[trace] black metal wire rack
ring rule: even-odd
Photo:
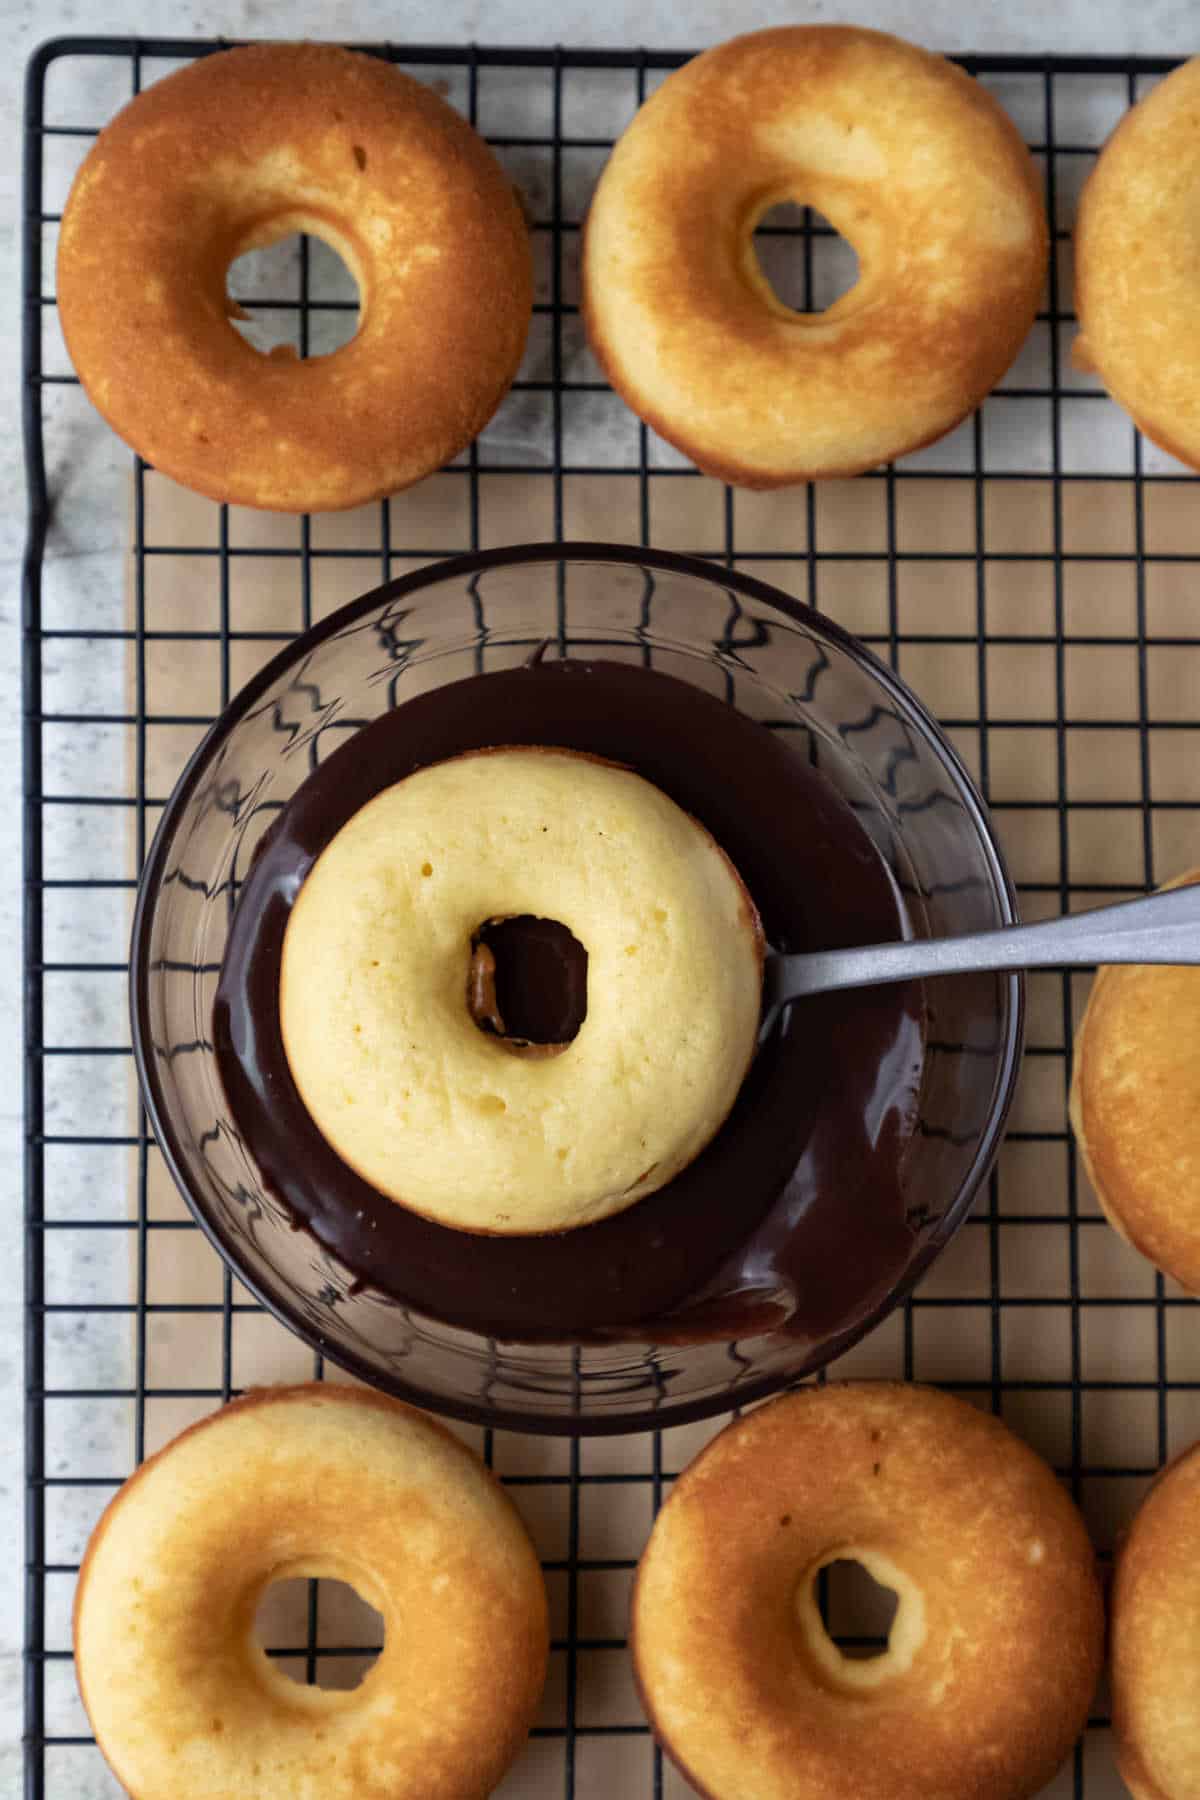
[[[586,357],[576,305],[577,238],[588,191],[618,130],[680,53],[375,46],[448,94],[491,140],[529,200],[540,276],[530,354],[505,411],[468,454],[414,495],[373,509],[352,534],[314,517],[253,538],[230,509],[211,507],[166,531],[155,472],[134,464],[130,581],[115,601],[64,589],[45,550],[63,484],[82,459],[87,408],[54,333],[53,240],[70,171],[115,106],[170,67],[219,44],[79,37],[47,44],[29,65],[25,127],[25,421],[30,507],[24,598],[27,1537],[26,1796],[63,1800],[115,1793],[73,1693],[68,1606],[87,1531],[119,1481],[177,1423],[208,1410],[244,1385],[259,1314],[163,1190],[157,1151],[134,1101],[123,995],[127,908],[173,765],[270,649],[333,604],[417,562],[519,537],[607,537],[686,550],[762,574],[836,616],[887,656],[941,716],[991,802],[1028,915],[1142,890],[1200,860],[1200,519],[1191,477],[1140,439],[1093,384],[1070,369],[1070,219],[1074,196],[1104,134],[1168,61],[999,57],[963,60],[1012,109],[1042,167],[1055,240],[1045,304],[1027,349],[983,410],[941,446],[856,482],[773,497],[739,495],[704,480],[621,408]],[[1062,1471],[1105,1551],[1155,1469],[1200,1433],[1200,1342],[1192,1303],[1123,1248],[1098,1215],[1066,1126],[1071,1037],[1084,982],[1066,974],[1033,978],[1029,1053],[1012,1129],[985,1202],[917,1296],[838,1370],[940,1381],[999,1411]],[[562,1442],[480,1432],[479,1449],[516,1490],[544,1557],[555,1623],[551,1682],[541,1724],[502,1792],[517,1797],[688,1793],[651,1745],[629,1678],[622,1619],[632,1568],[669,1481],[714,1426],[607,1441]],[[250,308],[290,328],[303,354],[322,348],[356,302],[321,283],[309,244],[301,243],[286,291],[255,290]],[[336,1630],[314,1587],[299,1637],[273,1646],[307,1680],[362,1660],[370,1646]],[[831,235],[819,219],[777,220],[804,303],[821,299]],[[1050,1796],[1117,1796],[1101,1710]],[[192,703],[161,705],[163,658],[186,656],[196,675]],[[285,610],[266,616],[247,599],[270,568],[289,583]],[[161,1251],[195,1245],[198,1286],[182,1298]],[[312,1371],[309,1351],[280,1348],[279,1375]],[[172,587],[193,596],[187,624],[165,604]]]

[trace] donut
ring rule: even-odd
[[[626,769],[565,749],[497,748],[430,765],[378,793],[341,827],[303,880],[283,937],[279,993],[281,1032],[289,1069],[307,1112],[343,1161],[386,1196],[441,1223],[466,1231],[518,1235],[568,1230],[622,1210],[666,1183],[697,1155],[725,1121],[751,1060],[759,1027],[763,946],[758,916],[732,865],[704,828],[653,785]],[[548,920],[566,929],[586,956],[586,1012],[569,1042],[532,1046],[499,1034],[473,948],[489,921]]]
[[[56,294],[66,344],[85,391],[115,431],[164,474],[216,500],[286,512],[349,508],[412,484],[461,451],[490,418],[517,372],[532,311],[529,239],[514,192],[490,151],[465,121],[432,91],[375,57],[321,44],[257,44],[204,57],[144,90],[101,133],[72,185],[60,227]],[[290,350],[262,356],[229,323],[242,312],[226,295],[226,272],[237,257],[300,231],[319,236],[338,252],[357,281],[362,302],[357,336],[333,354],[300,362]]]
[[[871,29],[813,25],[756,31],[708,51],[665,79],[620,138],[596,190],[584,230],[583,303],[590,343],[611,384],[643,419],[711,476],[757,489],[858,473],[938,439],[976,407],[1012,361],[1033,321],[1044,276],[1048,238],[1035,168],[1011,121],[983,88],[942,58]],[[821,314],[796,313],[776,296],[757,261],[752,234],[765,213],[784,200],[817,207],[858,253],[857,284]]]
[[[1098,970],[1075,1041],[1070,1106],[1071,1123],[1085,1167],[1103,1211],[1116,1230],[1157,1267],[1193,1293],[1200,1293],[1200,968],[1168,965],[1107,965]],[[1167,886],[1200,881],[1199,869]]]
[[[1113,1727],[1119,1771],[1135,1800],[1195,1800],[1200,1794],[1200,1517],[1200,1447],[1196,1445],[1164,1470],[1152,1485],[1118,1551],[1110,1600],[1111,1683]]]
[[[120,1487],[92,1534],[79,1576],[74,1613],[75,1664],[80,1691],[102,1753],[133,1800],[317,1800],[477,1800],[490,1793],[524,1741],[541,1693],[549,1644],[545,1587],[534,1551],[513,1506],[480,1461],[445,1429],[405,1405],[366,1391],[316,1384],[252,1392],[181,1434]],[[349,1582],[385,1619],[383,1651],[358,1688],[341,1692],[300,1686],[276,1669],[253,1638],[257,1603],[267,1586],[300,1575]]]
[[[1175,457],[1200,469],[1200,280],[1195,251],[1195,198],[1200,178],[1200,134],[1195,126],[1200,99],[1200,59],[1194,59],[1173,72],[1126,114],[1104,147],[1082,190],[1074,230],[1075,300],[1081,331],[1071,352],[1078,368],[1097,373],[1110,394],[1130,415],[1140,431]]]
[[[655,1525],[636,1577],[631,1635],[637,1680],[654,1732],[695,1789],[711,1800],[1015,1800],[1034,1795],[1049,1781],[1084,1724],[1102,1659],[1103,1613],[1092,1550],[1081,1518],[1049,1468],[997,1420],[932,1389],[869,1382],[800,1390],[742,1417],[719,1435],[679,1478]],[[815,1591],[817,1574],[836,1561],[855,1561],[899,1599],[886,1650],[869,1661],[844,1658],[823,1627]]]

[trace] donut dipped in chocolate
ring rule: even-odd
[[[284,938],[279,1020],[291,1075],[310,1114],[341,1158],[391,1199],[455,1229],[512,1235],[567,1230],[613,1215],[665,1185],[697,1156],[727,1117],[753,1054],[761,1005],[762,934],[757,914],[733,867],[707,831],[658,789],[628,770],[570,750],[498,747],[435,764],[382,791],[343,825],[300,888]],[[486,993],[488,921],[523,918],[560,923],[586,950],[586,1013],[569,1042],[540,1044],[510,1040],[495,995]],[[490,1032],[472,1014],[491,1005]]]
[[[912,1258],[914,1243],[902,1180],[924,1067],[924,996],[918,984],[818,998],[796,1009],[758,1046],[724,1126],[675,1179],[613,1216],[568,1232],[470,1238],[389,1199],[338,1156],[314,1124],[290,1074],[279,1021],[280,966],[291,907],[314,863],[344,824],[376,795],[422,768],[501,743],[550,746],[605,758],[635,771],[704,828],[733,864],[758,910],[767,942],[783,951],[881,941],[911,932],[894,876],[860,822],[789,734],[772,732],[710,693],[664,672],[611,661],[547,658],[530,666],[476,676],[417,695],[360,730],[311,774],[278,816],[245,876],[227,947],[213,1015],[217,1058],[230,1109],[266,1186],[363,1282],[434,1318],[509,1339],[603,1338],[615,1331],[721,1339],[768,1328],[824,1335],[867,1316]],[[509,959],[505,1026],[514,997],[530,997],[520,956]]]

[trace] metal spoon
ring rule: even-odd
[[[1200,887],[1199,883],[1045,922],[940,939],[921,939],[836,950],[768,956],[764,972],[764,1017],[768,1019],[783,1005],[809,995],[851,987],[869,986],[937,975],[1107,963],[1200,964]]]

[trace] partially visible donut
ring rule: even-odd
[[[1106,388],[1145,435],[1180,460],[1200,469],[1200,228],[1196,222],[1200,184],[1200,57],[1171,73],[1125,116],[1105,145],[1083,188],[1074,229],[1075,299],[1081,330],[1072,351],[1077,366],[1098,373]]]
[[[748,1414],[724,1430],[682,1475],[656,1522],[635,1581],[632,1635],[637,1679],[655,1732],[699,1793],[713,1800],[1026,1800],[1049,1782],[1085,1722],[1103,1654],[1103,1614],[1092,1549],[1080,1516],[1048,1467],[996,1419],[933,1389],[880,1383],[805,1389]],[[814,1589],[820,1570],[837,1560],[856,1561],[900,1600],[885,1653],[871,1660],[846,1660],[823,1629]]]
[[[114,1496],[92,1535],[78,1580],[74,1621],[75,1671],[99,1747],[133,1800],[458,1800],[484,1800],[524,1741],[540,1696],[548,1654],[545,1586],[532,1546],[510,1501],[483,1465],[447,1430],[407,1406],[362,1390],[315,1384],[254,1392],[192,1427],[143,1465]],[[385,1618],[385,1647],[359,1687],[349,1692],[300,1686],[274,1667],[254,1639],[255,1607],[269,1584],[298,1576],[331,1577],[350,1583]]]
[[[1200,1793],[1200,1448],[1198,1444],[1168,1467],[1150,1488],[1118,1553],[1110,1602],[1113,1724],[1119,1770],[1135,1800],[1196,1800]]]
[[[567,749],[507,747],[473,753],[425,767],[383,791],[353,815],[321,853],[292,906],[281,957],[280,1026],[291,1075],[309,1114],[343,1161],[390,1198],[458,1230],[515,1235],[572,1229],[623,1210],[662,1186],[696,1157],[726,1120],[754,1052],[760,1022],[763,943],[758,914],[732,865],[704,827],[654,785],[627,769]],[[546,1057],[480,1028],[469,989],[479,928],[496,919],[545,919],[567,929],[586,954],[586,1013],[574,1038]]]
[[[1075,1040],[1069,1115],[1084,1164],[1104,1213],[1121,1236],[1189,1292],[1200,1295],[1200,968],[1191,966],[1119,964],[1099,968]],[[1199,869],[1166,886],[1200,882]]]
[[[432,91],[378,58],[318,44],[260,44],[204,57],[144,90],[103,130],[72,185],[60,229],[56,292],[66,344],[87,394],[116,431],[160,471],[214,499],[282,511],[345,509],[405,487],[451,459],[479,432],[506,393],[522,357],[532,305],[531,261],[526,227],[511,186],[489,150],[468,124]],[[231,325],[225,274],[236,257],[297,232],[314,233],[336,248],[357,280],[362,301],[357,336],[333,354],[307,360],[258,353]]]
[[[1033,321],[1044,278],[1048,238],[1036,171],[1012,122],[986,90],[944,59],[884,34],[860,28],[814,25],[775,28],[736,38],[700,56],[666,79],[621,137],[597,187],[586,224],[582,297],[592,347],[613,385],[637,413],[707,473],[754,488],[857,473],[914,450],[947,432],[979,404],[1014,358]],[[776,296],[757,261],[752,234],[765,213],[784,200],[813,206],[823,212],[859,255],[859,281],[822,314],[796,313]]]

